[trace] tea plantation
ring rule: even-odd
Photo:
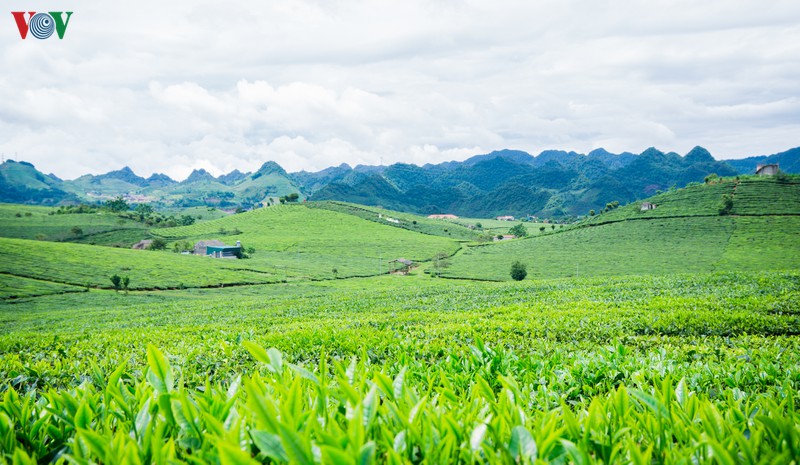
[[[637,204],[610,210],[584,222],[525,239],[478,245],[471,229],[392,212],[388,223],[382,210],[336,203],[272,207],[184,227],[152,230],[172,244],[214,237],[256,249],[247,260],[220,260],[179,254],[10,238],[0,239],[0,463],[350,464],[782,464],[800,463],[800,253],[796,183],[743,178],[687,188],[653,197],[656,210],[642,211]],[[406,275],[386,275],[391,258],[412,258],[421,266]],[[440,264],[445,280],[426,275],[427,259],[440,252],[456,255]],[[528,263],[528,277],[511,282],[507,272],[514,259]],[[110,274],[130,276],[130,290],[111,291]],[[722,216],[717,210],[722,194],[731,195],[734,203]]]

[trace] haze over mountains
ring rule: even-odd
[[[157,172],[146,178],[139,176],[127,167],[101,175],[85,175],[73,180],[61,180],[57,176],[41,173],[30,163],[7,161],[0,166],[0,201],[50,205],[73,202],[100,202],[122,194],[131,203],[148,203],[166,206],[192,206],[201,205],[248,208],[277,201],[281,196],[299,192],[301,200],[339,200],[419,213],[451,213],[463,216],[488,217],[502,214],[565,217],[585,214],[591,209],[602,209],[609,201],[628,203],[674,186],[682,187],[691,182],[700,182],[710,173],[726,176],[754,173],[757,164],[779,163],[782,170],[789,173],[800,173],[800,147],[769,156],[758,156],[737,160],[717,161],[703,147],[696,147],[684,156],[651,148],[638,155],[630,153],[614,154],[599,148],[587,154],[549,150],[534,156],[522,151],[503,150],[473,157],[461,162],[448,162],[421,166],[399,163],[388,166],[351,166],[344,164],[317,172],[288,173],[275,162],[265,162],[258,171],[244,173],[238,170],[216,177],[202,169],[193,171],[187,179],[179,182]]]

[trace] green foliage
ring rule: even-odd
[[[122,279],[119,275],[115,274],[110,277],[110,280],[115,290],[120,290],[122,287]]]
[[[76,225],[77,226],[73,226],[70,231],[73,236],[79,237],[83,235],[83,231],[82,228]]]
[[[24,463],[66,460],[75,463],[326,463],[408,463],[698,463],[791,463],[800,447],[796,394],[800,386],[800,347],[797,340],[799,278],[797,272],[620,279],[532,281],[501,285],[424,280],[396,289],[406,278],[385,277],[360,283],[339,279],[334,287],[304,287],[280,297],[271,289],[243,296],[241,290],[130,296],[101,292],[0,306],[4,331],[0,332],[0,452],[3,461]],[[49,324],[42,325],[42,310]]]
[[[155,237],[147,248],[148,250],[152,250],[156,251],[160,250],[164,250],[167,248],[167,244],[166,240],[160,237]]]
[[[515,226],[509,229],[509,234],[511,234],[517,237],[526,237],[528,234],[527,230],[523,224],[521,223],[520,223]]]
[[[125,200],[120,196],[118,196],[112,200],[105,201],[105,206],[109,211],[114,212],[123,212],[129,210],[129,206]]]
[[[145,204],[139,204],[134,208],[134,212],[138,213],[139,215],[146,216],[150,215],[154,213],[154,209],[151,205]]]
[[[723,194],[721,200],[720,204],[718,208],[719,215],[725,215],[729,214],[733,208],[734,203],[733,202],[733,194]]]
[[[522,281],[527,275],[527,269],[526,265],[519,261],[512,262],[511,268],[510,275],[513,280],[518,281]]]

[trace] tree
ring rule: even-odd
[[[122,212],[128,210],[129,206],[122,196],[119,196],[114,199],[105,202],[106,207],[113,212]]]
[[[153,207],[147,204],[139,204],[135,207],[134,211],[139,214],[141,219],[142,218],[148,216],[154,212],[154,211]]]
[[[545,231],[546,227],[545,226],[541,226],[539,227],[540,233]]]
[[[149,250],[165,250],[167,246],[166,240],[162,238],[158,237],[154,239],[153,239],[152,243],[146,248]]]
[[[110,277],[110,281],[111,281],[114,288],[117,291],[121,289],[121,285],[122,279],[119,275],[115,274]]]
[[[519,261],[512,262],[510,274],[513,280],[519,281],[523,280],[527,275],[527,269],[526,265]]]
[[[181,217],[176,220],[177,224],[183,226],[189,226],[195,223],[195,218],[189,215],[181,215]]]
[[[733,199],[732,195],[727,194],[723,194],[722,197],[721,202],[719,206],[719,215],[727,215],[731,212],[733,205]]]
[[[332,271],[332,273],[334,277],[334,279],[337,279],[338,277],[338,270],[337,268],[333,268]]]
[[[589,215],[591,216],[595,216],[595,209],[594,211],[593,209],[589,211]]]
[[[121,278],[121,287],[127,292],[129,288],[130,280],[129,276],[126,276]]]
[[[76,237],[81,237],[83,234],[83,229],[78,226],[73,226],[70,231]]]
[[[527,230],[524,225],[521,223],[509,229],[509,234],[511,234],[517,237],[526,237],[528,234]]]

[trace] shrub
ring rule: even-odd
[[[166,240],[162,238],[158,237],[152,240],[154,241],[148,246],[148,250],[165,250],[167,246]]]
[[[721,202],[719,206],[719,215],[725,215],[730,214],[733,206],[733,196],[725,193],[722,197]]]
[[[517,281],[523,280],[527,275],[527,269],[526,265],[519,261],[515,261],[511,266],[511,270],[510,274],[512,278]]]

